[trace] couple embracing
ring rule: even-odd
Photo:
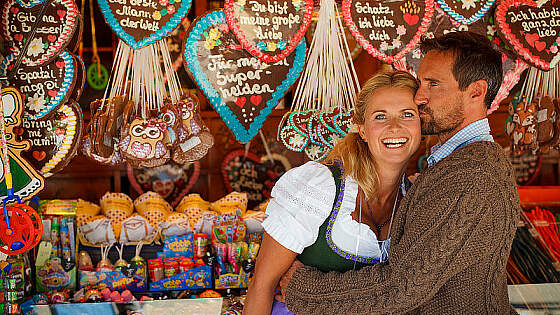
[[[268,217],[263,224],[266,231],[257,260],[255,274],[248,292],[244,314],[383,314],[387,313],[434,314],[503,314],[516,313],[509,304],[505,267],[521,210],[512,168],[507,156],[493,139],[486,114],[502,82],[501,56],[483,36],[467,32],[456,32],[437,38],[423,40],[420,47],[425,55],[418,70],[418,79],[403,71],[382,71],[368,80],[358,95],[353,119],[358,128],[358,133],[350,133],[338,143],[323,163],[310,162],[289,171],[276,183],[267,210]],[[409,160],[419,147],[421,135],[437,135],[439,141],[427,159],[428,167],[411,182],[404,172]],[[282,295],[274,299],[275,289],[280,284]]]

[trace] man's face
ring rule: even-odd
[[[422,134],[427,135],[453,134],[465,119],[464,114],[464,101],[463,103],[464,92],[460,91],[458,84],[453,75],[452,70],[454,58],[451,53],[432,50],[425,55],[418,70],[419,88],[416,93],[414,101],[418,106],[421,122]]]

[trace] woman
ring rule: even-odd
[[[401,198],[410,184],[404,173],[409,160],[419,147],[420,139],[420,119],[413,98],[418,87],[415,78],[403,71],[378,73],[368,80],[358,95],[353,121],[358,125],[358,133],[350,133],[335,146],[323,164],[312,161],[289,171],[278,181],[272,192],[273,197],[267,208],[268,217],[263,223],[265,231],[254,274],[247,296],[244,313],[248,315],[262,314],[291,314],[282,303],[273,300],[274,292],[279,280],[295,259],[325,272],[332,271],[342,272],[385,261],[388,255],[392,218]]]

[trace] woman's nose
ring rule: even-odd
[[[428,99],[427,94],[424,88],[420,87],[419,87],[414,97],[414,101],[418,106],[426,104]]]

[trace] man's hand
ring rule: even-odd
[[[300,267],[305,266],[300,261],[296,260],[294,260],[294,261],[288,270],[284,274],[281,278],[279,282],[280,289],[281,293],[280,295],[276,295],[275,299],[281,302],[285,302],[285,294],[289,283],[295,271]]]

